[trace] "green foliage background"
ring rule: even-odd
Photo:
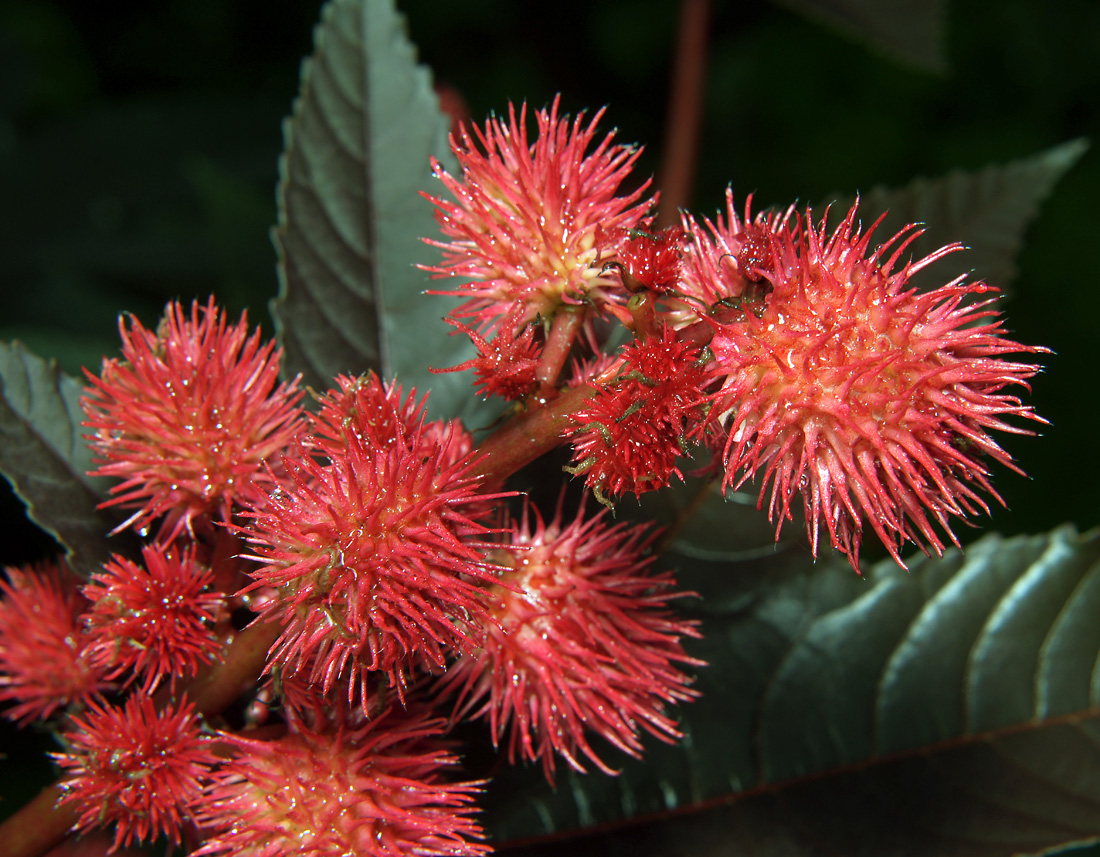
[[[251,0],[92,4],[10,0],[0,6],[0,218],[4,286],[0,291],[0,339],[18,338],[74,373],[116,349],[116,315],[126,309],[152,324],[167,299],[215,294],[233,313],[250,306],[253,319],[269,325],[265,306],[277,289],[270,240],[281,123],[298,88],[298,59],[308,53],[319,3],[269,4]],[[1045,6],[1024,0],[956,0],[947,8],[947,70],[937,75],[900,65],[777,6],[716,1],[696,209],[706,213],[719,206],[726,183],[765,206],[826,197],[1031,155],[1074,137],[1100,138],[1100,7],[1086,0],[1062,0]],[[618,125],[622,139],[645,143],[642,172],[657,170],[677,3],[664,0],[539,4],[476,0],[459,4],[412,0],[400,4],[424,61],[465,96],[475,118],[524,98],[539,107],[560,91],[568,111],[608,105],[607,126]],[[1032,479],[1001,473],[997,482],[1011,510],[996,509],[989,527],[1005,533],[1044,532],[1067,520],[1086,528],[1100,522],[1094,435],[1094,349],[1100,268],[1093,237],[1100,154],[1094,148],[1056,188],[1028,235],[1005,309],[1018,339],[1054,348],[1031,401],[1053,423],[1043,440],[1009,438],[1007,444]],[[19,521],[18,502],[5,500],[5,563],[23,562],[49,546]],[[3,740],[13,766],[22,762],[19,748]],[[5,810],[18,805],[19,797],[5,793]]]

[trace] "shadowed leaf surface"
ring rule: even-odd
[[[1006,857],[1013,854],[1042,852],[1054,843],[1085,842],[1097,836],[1096,816],[1100,813],[1100,776],[1096,773],[1100,725],[1095,717],[1083,722],[1046,727],[1036,731],[987,740],[785,786],[777,790],[627,828],[597,833],[570,841],[503,849],[497,853],[514,857],[541,857],[563,851],[578,857],[712,857],[740,853],[784,857],[832,857],[836,855],[896,855],[900,857]],[[1053,749],[1062,759],[1055,767],[1047,756]]]
[[[834,0],[777,0],[778,4],[796,11],[810,19],[864,42],[879,52],[924,70],[943,73],[948,69],[945,53],[944,25],[946,0]]]
[[[929,267],[912,278],[915,285],[929,289],[970,270],[974,279],[980,279],[1005,291],[1017,273],[1016,260],[1026,229],[1059,179],[1076,163],[1089,147],[1086,141],[1078,139],[1059,145],[1029,158],[988,166],[976,172],[955,171],[934,179],[919,178],[899,189],[876,187],[860,198],[860,219],[866,228],[883,212],[890,212],[876,232],[878,242],[887,240],[908,224],[926,224],[925,231],[910,247],[915,260],[951,243],[960,241],[967,249]],[[851,196],[836,203],[830,213],[830,220],[838,219],[852,204]]]
[[[118,551],[123,545],[108,543],[104,536],[119,522],[109,512],[96,510],[96,505],[106,496],[107,482],[85,475],[93,467],[91,453],[82,438],[81,384],[58,369],[55,362],[36,357],[18,343],[0,343],[0,469],[26,505],[30,519],[56,539],[70,554],[70,561],[77,570],[88,574],[107,558],[111,549]]]

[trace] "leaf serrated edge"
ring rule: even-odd
[[[269,301],[269,312],[272,317],[277,341],[284,351],[282,376],[299,374],[319,376],[310,380],[327,386],[332,376],[308,361],[309,365],[290,368],[287,356],[306,351],[300,339],[293,335],[285,317],[291,302],[288,271],[289,258],[286,238],[290,229],[288,195],[293,183],[290,162],[296,140],[294,128],[301,119],[313,91],[313,69],[329,42],[329,31],[333,28],[338,6],[360,6],[352,14],[358,14],[360,27],[365,26],[365,14],[360,3],[355,0],[331,0],[322,7],[320,21],[313,29],[313,51],[301,61],[299,76],[299,92],[292,102],[291,113],[282,122],[283,148],[278,160],[278,178],[276,186],[277,223],[270,229],[270,237],[276,251],[277,295]],[[371,288],[378,289],[377,265],[373,260],[359,256],[360,261],[374,269]],[[382,354],[383,326],[379,321],[375,333],[380,363]],[[321,316],[329,310],[325,304],[313,298],[312,303]],[[363,182],[370,183],[369,170],[363,165]],[[373,213],[367,219],[366,229],[370,229]],[[316,188],[310,185],[307,189],[316,196]],[[360,31],[358,43],[363,44],[363,35]],[[354,159],[363,164],[361,153]],[[304,280],[300,286],[309,290]],[[375,293],[376,307],[380,303]],[[383,370],[381,365],[372,368]],[[289,336],[294,342],[288,343]]]
[[[0,353],[5,352],[17,364],[23,376],[27,399],[25,403],[11,401],[9,397],[10,382],[0,373],[0,407],[7,411],[28,440],[48,451],[59,467],[71,477],[79,496],[76,501],[88,505],[87,519],[103,521],[104,544],[101,551],[93,551],[94,555],[83,555],[64,534],[64,519],[50,520],[42,511],[30,483],[34,473],[16,474],[0,460],[0,472],[25,507],[28,519],[50,536],[63,548],[75,568],[85,571],[98,566],[108,555],[106,535],[118,521],[114,516],[97,508],[106,497],[109,480],[89,476],[78,458],[86,456],[91,464],[79,428],[83,421],[74,418],[73,396],[78,403],[83,387],[61,370],[54,359],[38,357],[19,341],[8,343],[0,343]],[[67,418],[70,446],[69,451],[62,450],[40,430],[32,418],[36,392],[41,392],[32,379],[41,372],[47,380],[47,390],[55,396]]]

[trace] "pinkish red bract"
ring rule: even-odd
[[[471,320],[471,326],[486,336],[500,328],[504,319],[513,319],[514,333],[537,317],[548,323],[563,303],[599,305],[625,299],[617,277],[602,270],[627,232],[641,222],[652,202],[641,200],[648,182],[624,195],[617,195],[641,150],[612,143],[612,133],[597,142],[596,127],[604,112],[599,110],[587,125],[583,113],[572,120],[559,114],[558,98],[549,109],[536,112],[538,135],[534,143],[528,140],[526,104],[518,112],[510,105],[508,122],[494,116],[471,135],[464,130],[452,145],[463,172],[455,178],[433,161],[434,171],[457,201],[427,197],[436,207],[441,230],[451,241],[427,240],[444,251],[443,263],[427,268],[437,277],[460,277],[472,281],[452,291],[440,292],[468,298],[456,318]]]
[[[838,228],[827,237],[824,220],[815,227],[808,210],[800,234],[784,229],[770,233],[770,269],[761,272],[772,288],[756,307],[718,325],[711,345],[724,381],[713,401],[729,432],[724,452],[725,486],[738,486],[757,474],[762,475],[761,505],[768,494],[769,515],[779,524],[791,517],[792,496],[802,493],[809,533],[816,553],[818,527],[825,525],[832,545],[846,554],[855,568],[865,520],[899,564],[902,544],[911,540],[925,551],[942,552],[945,543],[936,528],[957,545],[949,520],[989,510],[979,490],[999,499],[990,484],[987,458],[1017,470],[1009,455],[990,437],[989,430],[1031,433],[1004,422],[1007,415],[1043,422],[1005,388],[1022,387],[1039,370],[1034,364],[1005,361],[1004,354],[1045,352],[1007,339],[991,299],[968,301],[997,291],[983,283],[965,283],[962,277],[930,292],[915,291],[909,281],[917,271],[962,247],[952,244],[916,262],[904,263],[903,253],[918,233],[910,227],[872,251],[873,226],[861,234],[854,205]]]
[[[167,542],[202,516],[229,522],[233,505],[247,495],[273,483],[264,463],[274,461],[300,430],[297,383],[278,384],[280,351],[271,343],[261,346],[258,328],[249,336],[246,313],[236,325],[230,325],[211,299],[204,308],[194,301],[189,316],[178,303],[170,304],[156,332],[146,330],[136,318],[119,318],[122,359],[105,359],[99,377],[85,370],[90,384],[82,403],[92,433],[88,438],[100,464],[93,474],[121,479],[105,506],[122,505],[137,509],[123,525],[142,529],[155,519],[165,515],[160,533]]]
[[[604,772],[615,773],[589,742],[588,733],[599,735],[627,754],[640,758],[642,730],[670,743],[680,737],[676,722],[667,712],[668,706],[697,697],[680,665],[701,665],[685,653],[679,639],[698,636],[694,622],[675,619],[667,604],[690,593],[676,592],[672,575],[648,570],[653,557],[644,555],[652,540],[643,527],[606,524],[606,509],[586,520],[582,509],[573,521],[562,527],[559,515],[548,525],[527,506],[510,543],[499,546],[493,556],[505,569],[493,590],[493,621],[484,625],[479,650],[463,655],[441,680],[440,694],[456,693],[455,716],[488,717],[494,743],[507,742],[509,760],[541,761],[546,777],[553,783],[556,754],[581,773],[586,760]]]
[[[174,688],[177,679],[194,676],[200,664],[209,664],[222,646],[211,628],[224,599],[220,594],[205,591],[213,582],[213,573],[196,562],[194,544],[183,551],[154,543],[143,547],[141,565],[120,556],[114,556],[82,591],[91,604],[85,620],[93,640],[89,657],[113,679],[132,671],[131,680],[141,678],[141,693],[150,694],[166,677]]]
[[[48,718],[62,707],[87,705],[109,686],[103,671],[94,664],[88,653],[91,638],[84,630],[81,617],[88,604],[78,590],[79,579],[64,565],[52,561],[20,568],[5,568],[6,580],[0,580],[0,703],[14,703],[3,715],[23,725]]]
[[[643,230],[631,230],[626,233],[626,240],[619,245],[617,252],[617,261],[620,266],[625,288],[632,293],[644,288],[660,293],[676,287],[680,279],[683,233],[682,227],[673,226],[656,233],[650,233]]]
[[[479,857],[492,850],[481,841],[483,831],[471,817],[482,782],[445,783],[441,772],[458,762],[439,737],[446,722],[419,707],[404,713],[389,709],[359,725],[340,724],[315,731],[295,721],[286,737],[271,741],[252,740],[239,735],[224,735],[224,742],[234,751],[231,759],[215,776],[201,818],[209,839],[196,855],[232,854],[247,857],[292,857],[303,854],[318,857],[433,857]]]
[[[157,713],[150,696],[131,695],[121,709],[92,701],[86,714],[75,716],[64,738],[68,751],[53,756],[68,777],[63,781],[61,803],[74,803],[80,815],[76,828],[86,830],[112,824],[116,826],[113,849],[138,841],[148,841],[163,835],[178,845],[183,828],[202,793],[202,784],[216,761],[209,739],[201,734],[197,717],[190,704],[169,705]]]

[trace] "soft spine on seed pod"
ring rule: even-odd
[[[309,435],[286,460],[288,479],[266,502],[245,513],[249,523],[242,531],[254,550],[247,558],[260,562],[250,589],[271,588],[276,593],[259,607],[263,619],[280,623],[283,629],[271,653],[269,669],[277,666],[286,676],[303,675],[327,692],[340,682],[366,707],[371,673],[382,673],[401,696],[419,669],[442,670],[451,651],[472,649],[471,628],[486,616],[482,581],[494,579],[495,568],[481,553],[492,531],[481,522],[502,495],[478,493],[481,485],[473,476],[470,438],[457,423],[424,423],[423,403],[372,375],[337,378],[338,386],[322,398],[319,414],[310,417]]]
[[[561,523],[561,508],[549,524],[528,504],[518,525],[491,553],[501,569],[498,583],[490,589],[490,613],[475,650],[462,655],[440,680],[439,695],[455,695],[455,716],[488,718],[494,743],[507,745],[509,760],[541,761],[547,779],[553,782],[556,756],[561,756],[574,769],[583,773],[585,760],[607,773],[615,773],[594,749],[586,733],[593,733],[634,758],[642,755],[641,731],[670,743],[682,736],[667,708],[698,696],[681,667],[702,665],[683,651],[681,639],[697,637],[696,623],[675,618],[670,603],[693,594],[676,591],[672,574],[651,571],[653,537],[644,526],[608,525],[607,510],[586,518],[583,505],[573,522]]]
[[[63,738],[68,750],[53,755],[67,777],[62,786],[61,804],[72,803],[79,811],[78,829],[87,830],[113,823],[116,829],[112,850],[135,841],[151,841],[163,835],[178,846],[185,828],[203,796],[203,785],[218,760],[211,741],[200,729],[197,716],[190,704],[168,705],[157,711],[150,696],[131,695],[121,708],[93,701],[83,715],[74,716]]]
[[[194,301],[188,314],[179,303],[171,303],[157,331],[146,330],[136,318],[119,318],[122,358],[104,359],[99,376],[85,370],[90,385],[82,401],[87,427],[93,432],[87,438],[100,466],[90,475],[121,479],[103,506],[120,505],[137,510],[118,529],[131,526],[141,531],[160,518],[159,538],[167,542],[207,520],[228,524],[234,506],[277,487],[270,467],[302,429],[297,381],[278,383],[280,353],[273,341],[261,346],[259,328],[249,334],[246,314],[233,326],[211,298],[204,307]]]
[[[561,393],[554,385],[566,357],[550,353],[572,349],[586,369],[581,382],[590,392],[570,414],[574,455],[570,467],[602,502],[663,487],[682,475],[679,461],[699,445],[713,457],[699,472],[718,473],[726,490],[761,477],[760,501],[780,530],[800,494],[815,556],[821,528],[857,570],[865,521],[898,563],[906,542],[937,554],[955,537],[950,524],[989,510],[983,494],[997,499],[984,457],[1018,470],[989,432],[1029,433],[1005,420],[1006,416],[1042,421],[1009,390],[1026,385],[1038,366],[1004,359],[1007,354],[1046,352],[1011,341],[986,296],[993,288],[960,278],[927,292],[911,287],[912,276],[961,247],[952,244],[914,262],[904,257],[920,230],[908,227],[878,247],[871,246],[875,227],[860,229],[857,202],[834,231],[791,207],[782,212],[738,213],[728,191],[726,210],[712,220],[684,214],[681,225],[653,234],[639,192],[617,197],[635,156],[605,140],[587,155],[596,127],[559,116],[556,104],[538,115],[538,139],[529,143],[522,110],[452,142],[463,169],[459,177],[436,171],[457,202],[432,198],[446,241],[428,241],[444,250],[443,264],[428,269],[438,276],[460,276],[470,280],[451,292],[468,299],[449,321],[470,336],[480,355],[458,367],[476,370],[483,391],[537,407]],[[599,347],[590,325],[594,317],[617,317],[635,337],[610,361],[582,353]]]
[[[443,773],[458,762],[441,736],[446,723],[417,704],[402,712],[391,707],[365,720],[352,715],[334,722],[310,726],[292,719],[286,736],[265,742],[237,735],[222,736],[231,759],[216,773],[207,792],[198,821],[208,839],[196,855],[245,855],[249,857],[301,854],[395,857],[399,855],[427,855],[431,857],[481,857],[491,852],[473,815],[475,798],[484,782],[447,782]]]
[[[777,535],[801,504],[815,557],[822,531],[858,572],[863,529],[870,528],[897,562],[909,542],[932,554],[958,543],[951,526],[990,509],[992,461],[1019,470],[993,433],[1032,433],[1012,421],[1044,422],[1016,396],[1039,367],[1008,356],[1047,353],[1008,338],[990,286],[961,277],[928,291],[914,288],[914,276],[962,248],[952,244],[914,261],[912,225],[878,245],[853,204],[835,228],[810,211],[736,212],[732,194],[713,220],[684,214],[679,225],[654,232],[649,183],[630,179],[639,151],[596,133],[602,115],[565,117],[556,102],[535,114],[536,138],[528,135],[526,106],[451,136],[462,173],[433,169],[454,200],[431,197],[443,238],[427,240],[444,254],[432,277],[464,279],[445,293],[465,300],[447,321],[477,355],[444,371],[472,371],[477,392],[509,401],[503,425],[478,445],[458,421],[427,421],[423,398],[375,375],[340,376],[306,415],[296,381],[279,382],[280,351],[209,302],[170,306],[156,331],[121,318],[122,357],[104,360],[82,399],[97,475],[120,479],[106,503],[132,512],[121,526],[156,539],[130,558],[119,553],[83,582],[59,564],[8,570],[0,586],[0,698],[12,720],[62,723],[61,804],[80,831],[114,824],[113,849],[163,836],[177,844],[205,837],[196,854],[485,855],[490,849],[472,815],[482,780],[450,782],[443,773],[457,762],[443,732],[460,719],[483,719],[510,763],[538,763],[552,784],[559,764],[616,773],[602,744],[640,758],[646,734],[670,743],[683,737],[673,706],[696,699],[688,648],[699,623],[676,616],[673,603],[692,596],[655,565],[659,529],[610,520],[610,510],[586,511],[588,494],[612,510],[618,497],[668,488],[692,470],[735,492],[755,480]],[[574,519],[545,518],[527,497],[517,521],[506,508],[505,479],[566,443],[573,449],[565,467],[587,490]],[[260,680],[238,733],[213,718]],[[427,705],[450,703],[450,724]]]
[[[820,527],[856,569],[864,521],[901,565],[900,549],[907,541],[938,554],[944,549],[943,536],[958,545],[950,523],[989,509],[979,490],[1000,501],[991,484],[985,457],[1020,471],[988,432],[1032,433],[1005,421],[1006,416],[1045,422],[1008,389],[1028,389],[1027,380],[1040,370],[1034,364],[1003,359],[1013,353],[1047,353],[1047,349],[1022,345],[1006,337],[988,285],[959,278],[927,292],[911,286],[914,274],[962,247],[951,244],[917,261],[905,261],[906,250],[921,231],[910,226],[874,249],[870,240],[880,220],[861,232],[856,203],[830,235],[824,217],[816,225],[808,209],[804,218],[785,218],[780,228],[765,230],[766,247],[752,273],[769,286],[761,297],[711,321],[715,332],[710,343],[720,387],[707,398],[727,438],[722,451],[723,485],[737,488],[756,475],[763,477],[760,499],[779,526],[790,517],[793,497],[801,493],[811,544],[816,552]],[[715,244],[708,245],[711,265],[718,266]]]
[[[104,669],[98,666],[90,655],[93,639],[81,620],[88,603],[80,591],[80,579],[64,563],[44,562],[20,568],[9,567],[4,570],[6,579],[0,579],[0,703],[10,703],[3,715],[23,727],[37,720],[47,720],[68,707],[85,707],[111,688]]]

